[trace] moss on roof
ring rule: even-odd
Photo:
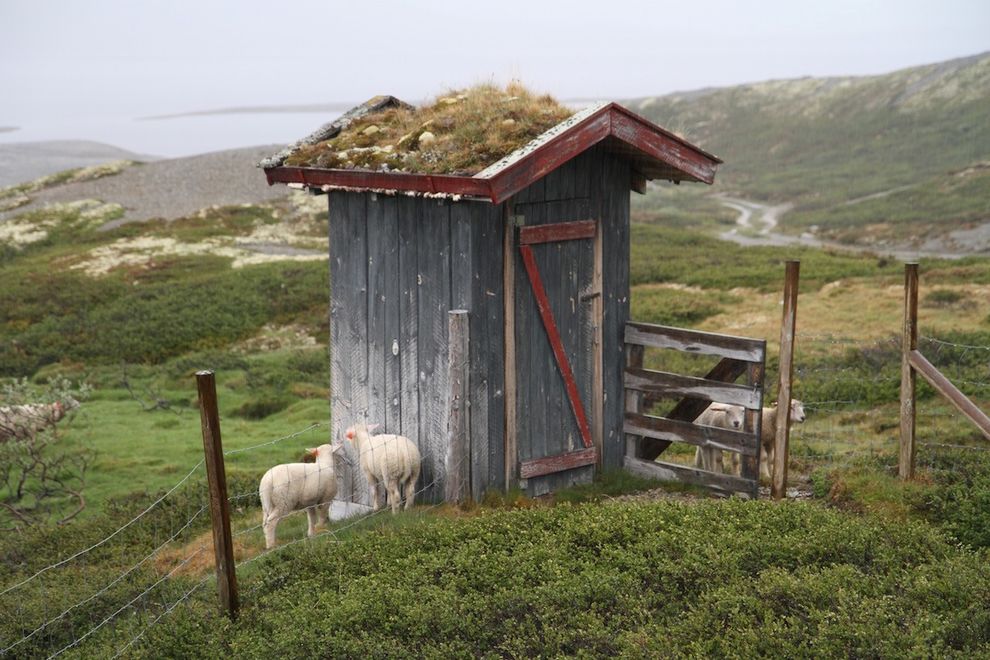
[[[420,108],[395,107],[365,115],[354,121],[332,139],[299,148],[284,161],[284,165],[333,169],[349,169],[436,174],[472,175],[504,157],[570,116],[573,112],[548,95],[537,95],[515,82],[503,88],[492,85],[481,85],[451,92]]]

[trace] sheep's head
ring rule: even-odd
[[[314,462],[321,456],[327,456],[332,454],[341,452],[343,449],[343,445],[339,445],[335,446],[328,443],[319,446],[315,448],[307,448],[304,453],[303,462]]]
[[[734,429],[742,429],[745,419],[745,409],[738,406],[727,406],[725,414],[729,428]]]
[[[742,429],[745,418],[745,409],[739,406],[723,404],[711,404],[709,407],[710,410],[717,411],[724,415],[724,428],[733,429]]]
[[[795,423],[803,423],[806,418],[805,410],[802,402],[796,399],[792,399],[790,417],[791,421]]]
[[[347,440],[353,442],[359,433],[363,432],[367,434],[367,426],[363,423],[357,423],[347,428],[344,434]]]
[[[345,436],[349,441],[353,442],[357,435],[362,431],[366,434],[370,435],[375,433],[380,428],[381,424],[374,424],[368,425],[364,423],[359,423],[351,426],[345,432]]]

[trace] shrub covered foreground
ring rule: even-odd
[[[990,653],[990,578],[985,556],[958,548],[925,523],[892,523],[852,516],[814,506],[727,501],[692,504],[602,504],[486,514],[470,520],[431,519],[395,530],[362,533],[337,543],[317,542],[277,553],[241,584],[248,594],[240,620],[233,625],[217,615],[209,597],[178,609],[149,631],[136,653],[144,657],[454,657],[613,656],[640,657],[723,656],[834,657],[971,656]]]

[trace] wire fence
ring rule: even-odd
[[[0,657],[12,657],[23,654],[57,657],[100,635],[116,635],[118,623],[126,640],[100,640],[115,649],[113,657],[118,657],[133,647],[153,626],[212,581],[213,557],[212,537],[195,543],[195,534],[208,527],[205,476],[192,479],[204,464],[200,461],[162,495],[126,523],[96,542],[42,568],[4,588],[0,596],[15,596],[17,591],[35,587],[36,581],[48,578],[70,580],[78,578],[78,570],[62,576],[59,570],[120,538],[124,531],[150,518],[167,505],[183,487],[196,491],[201,501],[198,507],[138,558],[122,563],[120,571],[53,613],[44,612],[43,619],[25,627],[24,633],[15,640],[0,640]],[[333,460],[338,451],[327,457],[317,456],[315,464],[289,469],[273,468],[274,483],[269,499],[276,502],[285,494],[289,500],[316,485],[323,487],[329,478],[335,482],[341,470],[358,471],[365,457],[378,458],[386,463],[399,461],[397,445],[365,440],[362,450],[351,459]],[[358,525],[369,523],[391,509],[387,506],[369,513],[351,516],[344,523],[332,522],[321,532],[296,538],[252,554],[252,543],[247,544],[247,555],[236,562],[237,569],[299,543],[328,537],[339,543],[341,533]],[[275,445],[326,429],[326,423],[315,423],[292,433],[259,444],[224,451],[225,457],[234,457]],[[266,527],[266,520],[254,524],[256,513],[246,511],[235,520],[234,538],[243,541]],[[401,494],[407,500],[414,500],[442,483],[443,473],[436,470],[433,480]],[[257,505],[260,498],[258,487],[228,496],[228,501]],[[319,502],[318,506],[353,505],[336,493],[331,500]],[[191,580],[182,574],[206,571],[204,576]],[[73,613],[85,612],[92,607],[91,616],[83,616],[71,621]],[[441,504],[436,503],[417,510],[430,511]],[[387,493],[388,504],[393,503],[396,492]],[[145,621],[134,631],[135,621],[143,617]],[[22,620],[26,612],[18,610],[18,621]],[[159,536],[158,530],[149,530],[151,536]],[[241,593],[248,597],[253,589]]]
[[[0,592],[4,605],[12,604],[21,631],[16,638],[0,640],[0,658],[32,654],[55,658],[98,638],[118,657],[133,648],[155,625],[212,582],[212,538],[195,540],[208,526],[204,461],[199,460],[160,496],[108,534],[4,586]],[[900,351],[899,338],[876,339],[797,333],[798,359],[795,369],[795,397],[803,401],[806,420],[792,426],[790,452],[792,483],[804,484],[817,469],[857,466],[896,471],[899,421]],[[932,473],[950,472],[977,458],[990,457],[990,445],[946,402],[933,394],[918,398],[918,466]],[[233,536],[248,550],[235,564],[239,569],[287,548],[319,538],[340,542],[343,533],[359,525],[372,524],[388,507],[328,525],[323,531],[302,535],[256,552],[267,522],[256,522],[260,493],[253,480],[250,486],[229,495],[228,501],[241,507]],[[990,400],[990,347],[921,334],[918,347],[954,384],[982,407]],[[285,472],[272,491],[273,499],[343,472],[356,476],[375,445],[370,445],[343,461],[323,460],[305,470]],[[329,435],[327,424],[320,422],[264,442],[223,452],[233,465],[247,455],[305,437]],[[83,579],[89,566],[116,553],[118,569],[99,578]],[[39,613],[18,601],[19,591],[41,594],[45,609]],[[435,470],[429,483],[421,483],[410,496],[414,499],[442,484],[444,470]],[[352,505],[350,494],[339,493],[321,505]],[[63,591],[56,582],[78,580],[86,584]],[[384,461],[398,460],[393,445],[386,445]],[[132,536],[138,530],[145,539],[136,553]],[[185,513],[158,518],[170,505]],[[180,507],[176,500],[191,493],[192,502]],[[242,590],[242,596],[250,597],[259,586]],[[420,512],[433,510],[439,503],[419,507]],[[284,452],[287,464],[298,455]],[[767,374],[767,384],[773,384],[775,374]],[[394,502],[398,494],[392,491],[387,498]],[[802,362],[802,353],[815,357]]]

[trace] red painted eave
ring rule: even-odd
[[[390,190],[491,198],[491,189],[489,180],[463,176],[378,172],[362,170],[328,169],[281,166],[264,170],[269,185],[277,183],[295,183],[317,188],[325,186],[349,188]]]
[[[486,198],[497,205],[594,145],[610,137],[623,143],[640,154],[680,173],[678,179],[713,184],[717,167],[723,161],[616,103],[610,103],[537,147],[531,152],[485,177],[473,176],[435,175],[279,166],[264,170],[269,184],[294,183],[316,188],[329,187],[389,190]]]

